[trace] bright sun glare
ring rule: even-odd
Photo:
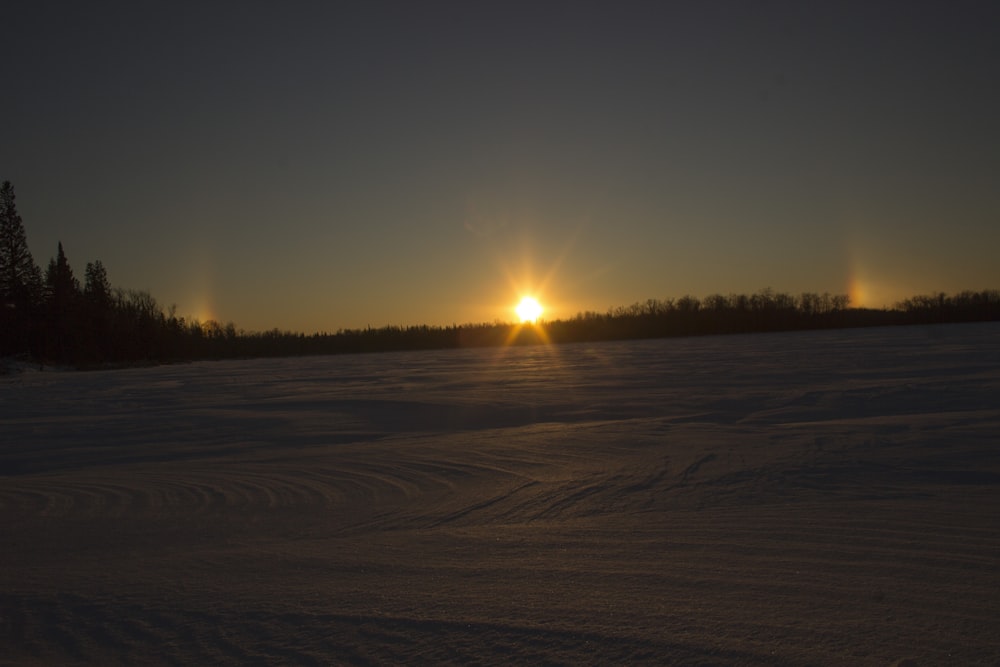
[[[522,323],[534,323],[542,313],[543,309],[539,302],[535,298],[528,296],[524,296],[521,300],[515,310]]]

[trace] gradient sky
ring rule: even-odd
[[[986,2],[386,2],[15,2],[3,9],[0,178],[13,181],[32,252],[43,269],[61,241],[80,280],[87,262],[102,259],[115,286],[144,289],[182,316],[233,321],[241,328],[322,331],[391,324],[444,324],[511,320],[520,293],[536,292],[552,319],[653,298],[775,290],[849,293],[856,305],[885,306],[912,294],[1000,287],[1000,3]]]

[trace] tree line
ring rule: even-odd
[[[186,319],[163,307],[146,291],[114,288],[100,259],[86,264],[83,285],[76,277],[61,243],[43,274],[28,249],[23,222],[17,212],[13,187],[8,180],[0,186],[0,357],[22,355],[41,363],[69,364],[80,367],[187,360],[371,352],[593,341],[641,338],[782,331],[808,329],[1000,320],[1000,290],[915,296],[887,309],[852,308],[847,295],[805,293],[792,295],[767,288],[752,294],[711,295],[702,299],[687,295],[677,299],[651,299],[603,312],[582,312],[571,318],[526,326],[506,323],[342,329],[334,333],[304,334],[276,329],[250,333],[230,324]]]

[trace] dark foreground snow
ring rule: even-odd
[[[88,373],[26,371],[0,378],[0,663],[188,664],[383,664],[416,663],[885,665],[908,658],[919,664],[1000,664],[1000,325],[984,324],[664,340],[583,345],[207,363]]]

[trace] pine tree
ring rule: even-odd
[[[27,311],[37,304],[41,285],[41,274],[28,248],[22,220],[16,209],[14,188],[9,181],[5,181],[0,188],[0,299],[5,307]]]
[[[51,310],[58,312],[65,312],[71,309],[78,300],[80,293],[80,287],[79,282],[75,277],[66,257],[60,241],[58,245],[57,257],[51,260],[46,271],[45,281],[46,293],[46,298]]]
[[[84,294],[88,302],[99,306],[110,305],[112,296],[112,288],[108,278],[106,269],[100,260],[87,264],[85,272],[85,279]]]
[[[22,220],[16,209],[14,189],[9,181],[4,181],[0,189],[0,355],[33,351],[35,338],[32,334],[37,327],[36,316],[40,304],[41,284],[41,274],[28,248]]]
[[[98,260],[87,264],[85,272],[85,284],[83,294],[82,334],[86,340],[84,345],[91,360],[100,362],[114,359],[113,327],[114,292],[102,262]]]
[[[46,319],[44,356],[60,362],[75,361],[81,352],[82,335],[80,317],[81,293],[79,283],[75,277],[64,252],[61,242],[59,242],[57,257],[50,260],[45,276],[45,293]]]

